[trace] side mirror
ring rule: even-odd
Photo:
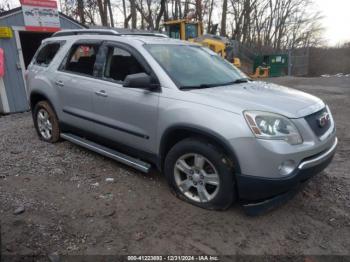
[[[159,88],[159,84],[155,82],[153,78],[149,75],[145,73],[136,73],[138,74],[133,74],[126,76],[126,77],[123,84],[124,87],[133,88],[141,88],[151,90],[155,90]]]

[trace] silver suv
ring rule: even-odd
[[[225,209],[238,200],[246,207],[257,206],[268,203],[279,203],[290,196],[300,184],[321,171],[330,163],[337,145],[334,121],[327,105],[317,97],[285,87],[250,80],[235,67],[210,50],[192,43],[175,40],[155,35],[128,35],[86,32],[78,35],[71,33],[57,34],[43,42],[28,68],[27,83],[35,127],[41,139],[53,143],[62,138],[124,163],[146,173],[153,165],[164,174],[170,186],[178,197],[200,207],[211,209]]]

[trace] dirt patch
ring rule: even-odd
[[[161,174],[154,172],[146,175],[108,159],[67,142],[63,142],[53,145],[40,141],[35,132],[30,113],[18,114],[0,117],[0,210],[2,243],[1,250],[3,254],[33,254],[37,255],[54,254],[244,254],[281,254],[288,255],[311,254],[330,254],[349,255],[350,237],[350,180],[349,176],[350,164],[349,158],[350,150],[350,78],[278,78],[268,80],[297,88],[321,97],[329,104],[337,124],[337,131],[340,143],[333,162],[324,172],[313,178],[297,196],[282,207],[260,217],[247,217],[237,204],[225,212],[208,211],[186,204],[173,196]]]

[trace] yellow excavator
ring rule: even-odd
[[[232,63],[237,67],[241,67],[240,59],[234,56],[233,47],[231,42],[225,37],[209,34],[203,34],[203,25],[201,21],[197,21],[190,19],[179,19],[175,20],[170,20],[165,22],[164,24],[168,37],[172,38],[194,42],[198,43],[209,48],[227,60]]]

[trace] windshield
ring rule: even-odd
[[[212,51],[210,49],[198,46],[182,45],[171,45],[149,44],[144,46],[163,68],[168,74],[180,89],[187,89],[203,88],[224,85],[240,82],[243,79],[247,79],[247,76],[245,75],[230,63],[225,60]]]

